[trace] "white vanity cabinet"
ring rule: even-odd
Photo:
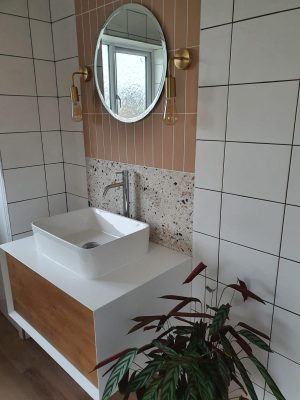
[[[31,336],[93,399],[101,399],[106,380],[102,376],[104,371],[90,372],[97,362],[127,347],[140,346],[151,340],[151,333],[145,334],[139,331],[133,334],[126,335],[133,323],[131,319],[139,315],[163,313],[170,309],[171,302],[157,298],[165,294],[190,295],[190,285],[181,285],[191,268],[191,258],[150,242],[149,252],[135,263],[111,272],[102,279],[92,280],[82,278],[60,264],[56,263],[40,253],[32,237],[1,245],[1,264],[9,316]]]

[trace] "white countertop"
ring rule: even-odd
[[[107,304],[171,269],[183,263],[190,261],[190,257],[181,254],[156,244],[150,242],[149,251],[143,258],[133,264],[127,266],[113,272],[100,279],[94,280],[89,280],[82,278],[63,266],[42,255],[37,250],[33,236],[22,239],[1,245],[0,248],[24,264],[35,272],[91,310],[94,311]]]

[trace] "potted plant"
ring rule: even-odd
[[[228,322],[231,308],[231,303],[222,304],[222,298],[225,290],[230,289],[241,294],[245,302],[249,298],[264,304],[263,300],[247,288],[246,283],[240,280],[234,284],[227,285],[223,291],[218,302],[210,305],[205,305],[197,298],[172,295],[163,296],[162,298],[179,302],[165,315],[140,316],[133,319],[136,323],[129,333],[139,330],[155,330],[158,334],[156,339],[141,348],[129,348],[99,363],[94,369],[97,369],[114,362],[106,373],[110,373],[103,395],[102,400],[108,400],[115,389],[119,386],[119,391],[124,395],[124,399],[128,399],[130,393],[136,393],[138,399],[149,400],[222,400],[236,399],[243,400],[258,400],[255,390],[248,373],[242,361],[248,359],[253,363],[267,384],[277,400],[286,400],[264,366],[253,354],[252,345],[267,352],[271,352],[269,344],[270,338],[264,333],[242,322],[234,326]],[[192,282],[194,278],[203,272],[206,266],[201,262],[185,280],[184,284]],[[230,394],[230,385],[234,381],[242,391],[243,395]],[[142,356],[144,367],[138,367],[135,361],[138,356],[139,364]],[[214,290],[206,286],[209,292],[214,296]],[[189,312],[182,311],[190,305]]]

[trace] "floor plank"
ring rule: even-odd
[[[20,339],[17,332],[0,312],[0,399],[11,400],[89,400],[91,399],[69,376],[66,372],[31,339],[25,340]]]

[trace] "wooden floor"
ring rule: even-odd
[[[32,339],[24,340],[20,339],[17,332],[10,324],[0,312],[0,399],[11,400],[90,400],[91,398],[45,353]]]

